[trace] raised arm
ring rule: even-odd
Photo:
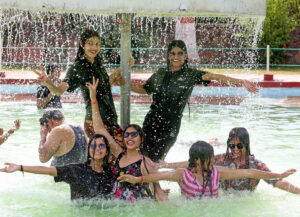
[[[49,89],[52,94],[59,96],[63,94],[68,88],[69,87],[68,83],[64,82],[62,82],[58,85],[60,86],[55,86],[53,82],[51,80],[46,74],[43,67],[41,65],[40,68],[41,72],[39,72],[35,70],[32,71],[38,75],[38,80]]]
[[[254,169],[232,169],[219,166],[217,166],[218,171],[219,169],[220,175],[220,179],[224,179],[228,180],[233,179],[246,178],[265,179],[284,178],[289,176],[296,172],[296,170],[295,169],[291,169],[286,171],[282,173],[278,173],[268,172],[263,171]]]
[[[189,165],[188,161],[178,162],[168,163],[164,161],[159,161],[158,166],[158,168],[166,168],[175,169],[184,168],[188,168],[188,163]]]
[[[183,174],[183,169],[178,169],[176,170],[164,172],[159,172],[143,176],[137,177],[136,177],[129,175],[123,175],[117,178],[120,182],[127,182],[135,184],[136,183],[150,183],[159,181],[164,180],[170,181],[179,182],[182,180]]]
[[[13,125],[11,129],[8,130],[5,134],[1,135],[0,136],[0,145],[4,143],[8,138],[8,137],[20,128],[21,122],[20,120],[15,120]]]
[[[257,93],[258,92],[258,88],[257,88],[256,84],[250,81],[239,79],[234,78],[227,76],[219,74],[209,73],[207,73],[201,77],[203,78],[201,79],[206,80],[215,80],[224,83],[240,84],[244,86],[249,92]]]
[[[121,147],[119,145],[109,133],[106,129],[103,122],[99,109],[98,104],[96,97],[96,90],[99,82],[98,78],[95,82],[95,77],[93,77],[93,84],[89,83],[86,83],[86,85],[89,89],[91,102],[92,108],[92,115],[94,132],[97,134],[101,134],[105,136],[108,139],[110,146],[112,154],[116,157],[123,151]]]
[[[18,171],[21,171],[36,174],[41,174],[46,175],[57,176],[57,171],[56,167],[52,167],[36,166],[23,166],[11,163],[4,163],[5,167],[4,168],[0,168],[0,172],[11,173]]]
[[[146,90],[144,89],[142,84],[131,84],[131,90],[137,93],[142,94],[147,94]]]
[[[300,188],[292,184],[285,180],[280,180],[276,182],[274,186],[277,188],[281,189],[288,192],[296,194],[300,194]]]

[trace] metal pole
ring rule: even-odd
[[[266,67],[266,74],[269,74],[269,70],[270,60],[270,47],[271,46],[267,45],[267,52]]]
[[[127,126],[130,122],[130,110],[131,78],[129,69],[128,60],[131,56],[131,22],[133,15],[134,14],[126,13],[122,13],[121,15],[120,13],[121,23],[121,44],[120,42],[121,50],[121,76],[125,79],[126,83],[125,85],[121,86],[121,103],[120,107],[121,111],[120,110],[121,115],[120,120],[121,118],[121,125],[123,128]]]
[[[3,11],[4,10],[0,9],[0,74],[2,71],[2,62],[3,46],[3,21],[2,19],[3,15],[2,17],[3,13]]]

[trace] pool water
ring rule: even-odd
[[[256,191],[252,193],[246,192],[237,192],[233,194],[220,193],[220,198],[212,200],[186,200],[180,196],[179,188],[176,183],[162,182],[163,187],[171,189],[170,201],[161,203],[150,201],[141,201],[133,203],[110,201],[71,202],[68,184],[61,183],[55,183],[52,177],[25,173],[25,177],[19,172],[11,174],[0,173],[0,216],[73,216],[186,216],[299,216],[300,196],[288,193],[275,188],[261,181]],[[216,154],[225,152],[226,148],[225,144],[230,128],[241,126],[246,127],[250,134],[251,152],[259,159],[266,163],[269,168],[277,172],[281,172],[289,168],[296,168],[299,172],[286,179],[294,184],[300,186],[300,108],[282,106],[279,99],[248,99],[238,106],[190,105],[190,113],[186,107],[180,133],[177,141],[166,158],[166,162],[188,160],[188,151],[191,144],[199,139],[207,141],[212,138],[218,138],[222,144],[214,146]],[[37,111],[35,103],[12,103],[1,103],[0,126],[7,130],[12,124],[15,119],[22,119],[21,129],[9,138],[0,148],[0,164],[2,168],[4,162],[11,162],[26,165],[50,165],[39,163],[38,148],[40,138],[38,121],[43,111]],[[64,104],[63,112],[69,122],[78,123],[83,123],[85,113],[83,104]],[[131,122],[141,124],[150,105],[132,105],[132,112]],[[119,110],[119,104],[116,104],[117,110]]]

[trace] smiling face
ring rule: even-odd
[[[93,36],[95,37],[92,37],[87,40],[86,41],[84,45],[84,52],[86,57],[89,61],[93,61],[94,59],[100,51],[100,40],[97,36]],[[82,42],[80,42],[81,44],[82,46]]]
[[[184,62],[185,61],[187,57],[187,53],[182,50],[182,49],[178,47],[173,47],[169,53],[169,58],[171,69],[172,70],[179,70],[183,66]]]
[[[237,147],[242,145],[242,144],[239,138],[238,137],[234,137],[234,139],[233,137],[229,144],[229,147],[232,146],[230,149],[233,157],[236,158],[242,158],[240,157],[244,158],[246,155],[246,148],[244,144],[242,147],[242,149],[240,149]]]
[[[126,146],[127,150],[135,150],[139,148],[142,141],[142,139],[137,131],[134,127],[128,127],[124,133],[124,142]]]
[[[89,153],[91,157],[95,160],[97,160],[104,159],[104,158],[107,154],[107,149],[105,143],[105,142],[102,138],[98,138],[93,141],[92,142],[89,149]]]

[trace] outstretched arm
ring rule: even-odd
[[[286,170],[285,172],[281,173],[266,172],[264,171],[253,169],[232,169],[219,166],[217,166],[218,171],[219,169],[220,175],[220,179],[224,179],[228,180],[233,179],[246,178],[265,179],[284,178],[289,176],[296,172],[296,170],[294,169]]]
[[[34,69],[33,72],[37,74],[38,76],[38,80],[49,89],[52,94],[59,96],[63,94],[68,88],[69,87],[68,83],[64,82],[61,82],[59,86],[55,86],[53,82],[51,80],[46,74],[44,70],[43,66],[40,66],[40,68],[41,72],[39,72]]]
[[[274,186],[285,191],[290,192],[296,194],[300,194],[300,188],[292,184],[285,180],[280,180],[276,182]]]
[[[143,176],[137,177],[136,177],[129,175],[123,175],[117,178],[120,182],[127,182],[135,184],[136,183],[150,183],[159,181],[164,180],[170,181],[179,182],[182,180],[183,174],[183,169],[178,169],[176,170],[164,172],[159,172]]]
[[[188,168],[188,161],[178,162],[168,163],[164,161],[158,161],[160,162],[156,164],[158,164],[158,168],[166,168],[175,169],[184,168]]]
[[[86,83],[86,85],[89,89],[91,102],[92,108],[92,115],[94,131],[97,134],[101,134],[103,135],[108,139],[112,153],[115,157],[119,157],[117,156],[122,152],[122,148],[119,145],[109,133],[106,129],[103,122],[99,109],[98,104],[96,97],[96,90],[99,82],[98,78],[95,82],[95,77],[93,77],[93,84],[89,83]]]
[[[57,171],[56,167],[52,167],[36,166],[22,166],[23,171],[26,172],[36,174],[41,174],[46,175],[57,176]],[[19,165],[11,163],[5,163],[6,166],[4,168],[0,168],[0,172],[11,173],[15,172],[16,171],[21,171],[21,165]]]
[[[257,93],[258,91],[258,89],[255,83],[251,82],[247,80],[238,79],[223,75],[219,74],[209,73],[207,73],[201,77],[203,78],[201,79],[210,81],[211,80],[215,80],[224,83],[240,84],[244,86],[249,92]]]
[[[21,122],[20,120],[16,120],[15,119],[14,124],[11,129],[8,130],[5,134],[1,135],[0,136],[0,145],[4,143],[8,138],[8,137],[20,128]]]

